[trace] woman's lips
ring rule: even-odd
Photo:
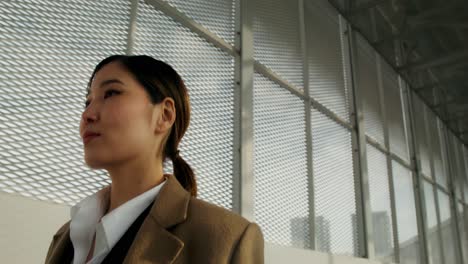
[[[84,145],[85,144],[94,139],[95,138],[99,137],[100,135],[95,134],[93,135],[86,136],[83,140]]]

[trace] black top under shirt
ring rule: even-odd
[[[102,264],[109,264],[122,263],[125,258],[127,254],[129,249],[133,242],[137,233],[141,226],[144,220],[149,213],[154,203],[154,200],[138,217],[127,230],[124,234],[114,246],[107,255],[101,263]],[[72,263],[74,255],[74,249],[70,239],[66,246],[61,259],[61,263]]]

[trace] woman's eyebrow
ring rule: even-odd
[[[116,83],[124,85],[122,84],[125,84],[121,81],[117,79],[110,79],[102,81],[100,85],[98,87],[100,88],[106,85]],[[87,98],[90,93],[90,89],[87,89],[87,90],[86,96]]]

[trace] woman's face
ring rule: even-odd
[[[159,104],[153,105],[144,89],[124,67],[118,62],[111,62],[99,70],[95,75],[91,83],[89,95],[87,97],[87,106],[82,114],[80,125],[80,134],[83,139],[85,131],[91,131],[101,134],[84,144],[84,156],[86,164],[91,168],[107,168],[128,161],[154,155],[156,140],[154,129],[160,108]]]

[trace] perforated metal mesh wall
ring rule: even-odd
[[[341,31],[339,13],[326,1],[303,1],[304,7],[299,6],[300,1],[276,0],[256,0],[253,4],[254,59],[269,68],[273,73],[299,90],[308,89],[311,96],[332,112],[326,115],[315,109],[311,109],[311,121],[306,119],[304,100],[272,81],[277,76],[267,77],[255,72],[253,107],[254,183],[254,220],[259,223],[267,242],[302,248],[311,248],[311,241],[315,239],[317,250],[334,254],[358,255],[362,246],[358,238],[364,227],[358,225],[357,202],[370,202],[375,252],[380,260],[393,261],[394,248],[387,156],[369,143],[363,150],[353,150],[352,137],[359,129],[344,127],[331,119],[332,114],[351,124],[349,98],[351,87],[347,74],[347,40]],[[131,16],[129,0],[107,0],[97,1],[79,0],[59,1],[21,0],[23,1],[0,1],[0,191],[71,205],[110,183],[106,172],[86,169],[78,127],[84,103],[87,81],[95,64],[108,55],[126,53]],[[181,154],[196,171],[201,198],[229,209],[234,208],[237,175],[235,129],[238,111],[235,113],[235,59],[207,40],[215,34],[234,46],[237,0],[169,0],[165,1],[204,27],[208,35],[203,38],[170,17],[155,8],[150,4],[160,0],[139,0],[132,53],[150,55],[169,63],[182,75],[190,93],[192,109],[191,125],[181,144]],[[468,203],[468,151],[416,95],[412,97],[417,157],[424,176],[433,179],[448,192],[443,191],[428,181],[423,180],[425,219],[431,263],[455,263],[455,221],[450,212],[449,179],[453,180],[459,216],[458,224],[464,252],[468,255],[468,214],[461,201]],[[384,146],[384,128],[379,85],[381,80],[388,129],[389,151],[410,163],[405,117],[398,77],[376,54],[363,38],[357,36],[356,95],[363,101],[364,133]],[[412,172],[396,161],[392,161],[400,261],[404,263],[421,263],[416,217]],[[364,151],[367,161],[371,201],[355,200],[363,198],[355,189],[356,179],[353,156]],[[301,53],[300,8],[304,8],[305,41],[307,45],[307,58]],[[305,132],[309,121],[311,126],[312,148],[307,149]],[[309,87],[303,87],[303,68],[306,64],[308,70]],[[308,179],[307,151],[312,154],[311,175],[314,179]],[[440,230],[436,212],[437,203],[440,210]],[[309,229],[311,222],[315,225],[315,234]],[[170,171],[171,163],[165,163],[166,171]]]
[[[308,189],[305,135],[305,122],[304,103],[301,99],[287,91],[260,74],[255,74],[254,81],[253,115],[254,119],[254,143],[255,203],[255,214],[256,220],[262,228],[266,240],[273,243],[304,248],[310,248]]]
[[[463,149],[463,156],[464,172],[464,200],[465,204],[468,204],[468,147],[464,146]],[[468,229],[467,232],[468,234]]]
[[[360,246],[357,239],[356,212],[356,205],[354,183],[351,137],[350,131],[335,122],[318,111],[314,109],[311,111],[312,123],[311,121],[312,136],[313,169],[314,185],[315,216],[316,220],[315,224],[316,232],[317,250],[335,253],[336,254],[357,255]]]
[[[332,111],[344,120],[349,122],[348,85],[344,69],[344,56],[342,44],[342,36],[339,21],[339,17],[338,13],[330,8],[326,8],[320,1],[305,1],[305,20],[306,36],[309,76],[309,95]]]
[[[442,143],[443,135],[440,133],[442,132],[439,128],[436,116],[431,112],[427,112],[427,120],[429,141],[430,147],[430,155],[434,169],[432,177],[436,180],[436,182],[446,187],[447,185],[447,177],[448,173],[445,166],[445,156],[446,150],[442,149],[443,145]]]
[[[390,200],[389,177],[387,169],[387,162],[385,154],[380,151],[368,143],[366,147],[367,154],[369,185],[371,211],[372,213],[372,223],[374,236],[379,239],[375,239],[375,253],[377,257],[382,260],[392,261],[394,252],[393,239],[392,214]]]
[[[463,157],[461,151],[461,145],[452,132],[448,132],[448,143],[449,151],[451,156],[450,163],[452,176],[451,178],[455,192],[456,198],[462,199],[462,195],[464,182],[466,175],[463,170],[464,164]]]
[[[429,248],[429,252],[428,256],[430,263],[434,264],[438,263],[442,263],[442,258],[440,250],[441,246],[440,242],[441,243],[439,235],[437,215],[436,211],[434,195],[434,187],[423,179],[424,196],[426,223],[427,242]]]
[[[457,202],[458,217],[459,215],[458,222],[458,226],[460,234],[460,240],[462,248],[463,259],[468,259],[468,236],[467,229],[468,221],[465,221],[464,212],[464,207],[463,203],[459,202],[458,204]]]
[[[299,29],[299,12],[298,1],[280,0],[254,0],[254,20],[253,24],[254,42],[254,55],[255,59],[263,64],[280,76],[292,84],[296,86],[299,90],[303,90],[303,67]]]
[[[172,6],[176,7],[177,9],[205,27],[228,42],[234,45],[235,29],[235,0],[165,0]]]
[[[361,38],[357,38],[357,56],[356,60],[357,68],[358,96],[360,96],[363,104],[364,127],[366,135],[367,135],[383,145],[384,143],[383,123],[378,83],[376,55],[374,50]]]
[[[91,171],[84,166],[82,144],[78,130],[79,122],[84,104],[87,81],[95,64],[106,55],[125,52],[129,15],[129,2],[124,0],[91,2],[84,3],[77,1],[0,1],[0,8],[0,128],[0,189],[6,192],[16,193],[36,199],[52,201],[71,205],[108,183],[107,178],[102,171]]]
[[[468,184],[468,170],[467,165],[465,161],[466,157],[464,151],[465,146],[459,141],[460,143],[458,150],[459,152],[459,175],[458,175],[460,187],[460,194],[457,198],[462,201],[467,198]]]
[[[138,10],[136,38],[134,48],[134,54],[147,54],[171,64],[181,75],[189,91],[191,106],[191,122],[189,128],[180,145],[181,154],[194,169],[197,177],[200,198],[210,201],[230,209],[232,208],[233,172],[233,165],[234,109],[234,59],[230,56],[182,26],[153,7],[141,1]]]
[[[442,243],[444,255],[444,263],[453,264],[457,263],[456,256],[455,248],[458,246],[455,239],[454,234],[455,223],[452,219],[451,211],[451,207],[449,197],[447,194],[440,190],[439,189],[437,194],[439,206],[440,214],[440,224],[442,239],[443,243]]]
[[[413,94],[412,99],[413,97],[413,111],[415,118],[415,125],[414,130],[415,128],[416,142],[416,151],[419,157],[420,161],[421,170],[424,175],[431,178],[430,159],[430,155],[429,140],[427,135],[426,122],[426,118],[427,106],[423,104],[423,103],[417,96]]]
[[[467,233],[465,237],[465,239],[468,246],[468,206],[466,205],[464,205],[464,207],[463,214],[461,218],[465,225],[465,230]],[[465,251],[467,254],[468,257],[468,247],[465,247]]]
[[[382,62],[382,81],[385,98],[384,96],[385,103],[389,141],[389,150],[404,160],[409,162],[409,156],[407,140],[405,129],[406,126],[403,111],[401,92],[398,81],[398,76],[392,68],[386,63]]]
[[[440,161],[434,161],[434,168],[436,176],[436,181],[447,189],[449,185],[449,177],[450,173],[449,168],[449,162],[447,144],[446,140],[447,136],[447,129],[438,116],[436,124],[438,128],[438,134],[439,138],[438,142],[440,145]]]
[[[400,263],[423,263],[419,253],[421,242],[418,233],[416,210],[416,206],[413,185],[413,178],[411,171],[399,164],[398,162],[392,161],[392,169],[393,181],[395,196],[395,204],[397,224],[399,248],[399,257]]]
[[[463,195],[466,200],[467,196],[467,188],[468,172],[466,167],[465,158],[466,158],[463,152],[464,145],[457,139],[457,143],[455,148],[454,151],[456,155],[456,160],[458,165],[457,168],[458,168],[454,174],[453,177],[454,184],[457,185],[456,188],[456,196],[458,199],[463,200]]]

